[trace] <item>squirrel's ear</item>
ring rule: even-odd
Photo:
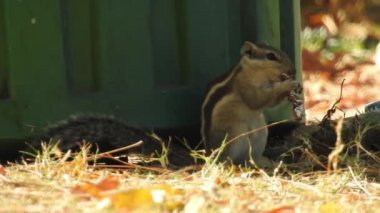
[[[249,56],[247,57],[254,58],[252,57],[257,54],[254,54],[258,51],[258,47],[252,43],[248,41],[246,41],[242,46],[240,52],[242,56]]]
[[[266,41],[259,41],[261,42],[257,43],[260,47],[260,45],[264,46],[268,46],[266,47],[270,46],[268,42]]]

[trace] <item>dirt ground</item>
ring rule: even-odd
[[[345,80],[342,88],[342,99],[337,106],[341,109],[334,114],[335,118],[338,118],[344,115],[347,116],[351,116],[364,111],[364,106],[369,103],[380,100],[380,65],[376,65],[375,63],[365,63],[355,65],[352,67],[348,67],[333,74],[331,71],[321,70],[303,70],[303,81],[305,100],[306,116],[309,121],[321,120],[328,110],[340,96],[342,81]],[[310,63],[309,58],[304,56],[304,63]]]

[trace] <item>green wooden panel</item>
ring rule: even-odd
[[[297,70],[297,77],[300,81],[302,79],[301,64],[302,61],[300,52],[301,50],[300,35],[301,37],[301,24],[300,15],[301,11],[300,6],[300,0],[286,0],[284,1],[280,1],[280,11],[281,17],[280,21],[281,43],[281,49],[287,52],[290,57],[294,62]]]
[[[74,94],[72,95],[97,91],[99,88],[99,81],[97,73],[98,69],[97,58],[98,55],[97,46],[98,39],[97,34],[97,10],[95,1],[89,0],[65,0],[61,2],[62,26],[62,32],[63,36],[67,81],[69,90]]]
[[[5,30],[4,4],[1,0],[0,3],[0,99],[8,99],[9,97],[8,82],[8,75],[7,60],[7,56],[6,52],[7,52],[6,40],[5,35],[6,35]]]
[[[0,0],[0,63],[0,84],[0,138],[18,138],[30,135],[33,129],[66,117],[71,114],[92,112],[96,113],[113,114],[126,120],[132,125],[153,129],[181,127],[196,125],[199,121],[201,100],[206,84],[217,75],[224,72],[239,61],[239,48],[244,40],[257,41],[265,40],[291,54],[294,59],[299,62],[299,44],[292,38],[297,37],[299,0],[269,0],[265,1],[253,0],[172,0],[162,1],[140,0],[15,0]],[[279,114],[287,116],[283,111],[277,109],[276,113],[270,111],[269,116],[279,118]]]
[[[242,7],[241,7],[243,34],[243,39],[258,42],[264,41],[276,47],[279,47],[281,38],[280,33],[280,26],[279,28],[280,20],[279,5],[281,0],[268,0],[264,1],[256,0],[255,1],[249,0],[241,0]],[[289,0],[284,0],[287,1],[289,4]]]
[[[297,72],[297,80],[302,81],[301,59],[300,50],[300,0],[277,0],[279,18],[277,21],[276,31],[277,37],[278,42],[276,46],[286,52],[293,61],[295,65]],[[269,122],[281,120],[291,118],[292,114],[292,107],[289,102],[285,101],[279,106],[273,109],[267,110],[266,115]]]
[[[217,74],[225,72],[231,65],[229,51],[229,44],[230,46],[229,35],[230,35],[228,21],[228,0],[219,0],[216,5],[216,1],[195,1],[187,0],[185,3],[187,18],[187,25],[190,68],[193,75],[193,83],[201,88],[205,86],[210,79],[214,78]],[[199,92],[203,93],[202,89]],[[238,40],[237,43],[241,43]]]
[[[180,29],[176,29],[180,26],[180,18],[181,16],[177,10],[180,9],[177,5],[180,1],[172,0],[166,1],[152,1],[150,9],[152,17],[154,17],[151,21],[152,30],[151,34],[153,47],[152,46],[153,64],[155,70],[154,75],[155,84],[159,87],[163,86],[165,87],[178,86],[184,83],[185,73],[179,68],[181,62],[179,59],[181,58],[179,44],[181,37],[176,35],[181,35]]]
[[[137,125],[157,128],[170,127],[181,125],[188,125],[199,120],[199,109],[188,110],[189,106],[200,106],[200,85],[204,85],[208,80],[204,78],[200,79],[199,74],[215,75],[210,70],[223,72],[227,69],[226,62],[227,41],[225,36],[221,36],[221,31],[227,31],[226,23],[217,20],[226,20],[225,13],[227,7],[226,2],[219,4],[212,2],[199,3],[199,2],[186,1],[181,5],[167,6],[170,10],[174,7],[183,8],[184,21],[186,28],[181,30],[188,32],[185,38],[180,38],[188,44],[183,48],[189,48],[188,55],[185,55],[183,61],[188,61],[188,71],[180,70],[175,58],[165,62],[167,55],[163,57],[158,54],[151,54],[161,50],[159,45],[153,45],[151,31],[156,29],[151,23],[153,18],[149,12],[151,8],[157,6],[148,1],[131,1],[126,8],[112,2],[103,3],[101,7],[104,15],[112,11],[112,15],[105,15],[108,24],[104,30],[105,41],[107,41],[105,49],[106,55],[113,55],[105,60],[108,68],[103,80],[110,83],[104,88],[109,91],[123,87],[124,89],[122,93],[115,91],[113,96],[109,98],[109,103],[115,105],[114,113],[126,118]],[[182,82],[191,82],[190,87],[183,83],[178,87],[171,87],[171,83],[163,87],[161,83],[157,88],[157,78],[153,77],[162,73],[161,67],[152,66],[156,60],[164,60],[167,67],[171,67],[177,73],[191,73],[185,80],[182,74]],[[179,41],[173,40],[164,40],[167,47],[172,47],[173,53]],[[212,47],[209,52],[205,47]],[[165,33],[172,34],[173,31]],[[177,121],[182,121],[182,124]]]
[[[6,34],[6,27],[4,1],[0,1],[0,113],[1,117],[0,122],[0,130],[1,138],[7,137],[9,135],[16,132],[19,127],[18,123],[19,120],[17,116],[18,111],[16,110],[14,102],[10,100],[9,87],[9,72],[7,52],[8,50]]]
[[[59,18],[57,15],[58,6],[57,1],[42,0],[38,1],[20,1],[4,0],[2,3],[4,9],[3,18],[4,16],[7,45],[7,62],[9,81],[8,80],[11,104],[7,103],[9,107],[2,106],[3,116],[8,115],[15,116],[8,119],[0,119],[1,127],[14,126],[15,124],[18,128],[11,131],[0,129],[0,135],[3,137],[12,137],[30,133],[34,124],[42,121],[45,117],[54,112],[53,108],[60,111],[61,107],[52,106],[45,100],[51,100],[56,101],[65,96],[63,69],[63,64],[61,52],[62,46],[60,41]]]
[[[15,1],[9,0],[5,3],[6,9],[5,13],[7,21],[7,34],[9,49],[9,66],[11,70],[10,77],[11,92],[12,98],[19,100],[23,100],[32,102],[36,101],[43,95],[44,98],[55,99],[66,96],[66,89],[62,51],[62,41],[60,25],[59,6],[58,1],[47,0],[29,1]],[[51,97],[45,97],[48,93]]]

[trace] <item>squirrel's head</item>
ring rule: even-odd
[[[246,41],[241,48],[241,66],[245,69],[249,70],[253,72],[265,72],[261,74],[273,77],[280,80],[283,79],[283,76],[287,76],[293,79],[295,78],[295,69],[293,64],[284,52],[272,47],[267,44],[260,44],[256,45],[250,42]]]

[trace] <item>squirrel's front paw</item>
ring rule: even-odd
[[[279,90],[283,92],[289,92],[289,94],[292,90],[296,90],[296,89],[301,87],[301,85],[298,81],[292,80],[288,79],[290,80],[286,80],[278,83]]]

